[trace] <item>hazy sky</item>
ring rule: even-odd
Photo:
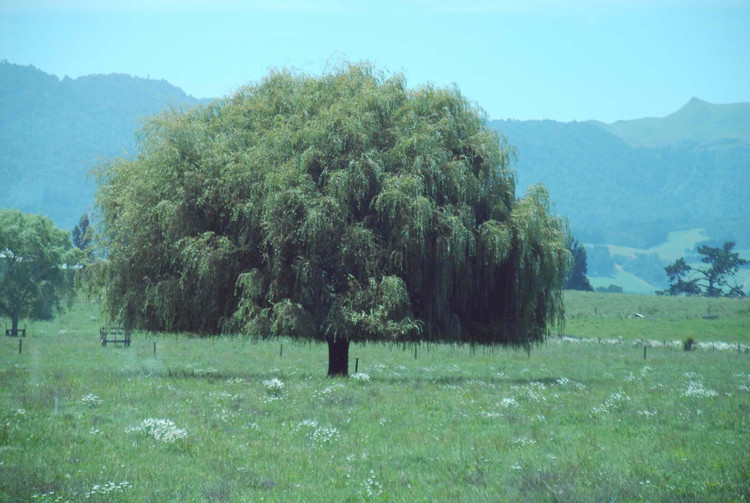
[[[221,97],[246,83],[260,80],[270,68],[286,66],[317,74],[339,62],[368,60],[383,70],[404,72],[411,87],[430,81],[440,86],[456,83],[465,96],[481,105],[493,119],[615,120],[668,115],[695,96],[714,103],[750,102],[750,0],[496,0],[382,0],[378,1],[304,0],[0,0],[0,58],[19,64],[30,64],[62,78],[98,73],[121,73],[166,80],[196,97]]]

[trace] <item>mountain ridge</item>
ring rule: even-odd
[[[598,121],[588,121],[620,137],[630,145],[637,146],[698,145],[696,146],[716,147],[726,144],[728,140],[750,143],[750,103],[714,104],[694,97],[678,110],[662,118],[649,117],[638,119],[616,121],[610,124]]]

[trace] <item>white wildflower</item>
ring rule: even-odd
[[[493,419],[503,417],[503,413],[496,412],[480,411],[477,415],[480,417],[488,418]]]
[[[273,379],[263,381],[263,384],[269,394],[273,396],[277,396],[281,395],[284,387],[284,383],[280,379],[276,378],[271,378]]]
[[[187,438],[187,430],[177,427],[171,420],[165,419],[156,419],[150,418],[143,421],[138,425],[134,427],[129,427],[125,429],[126,433],[141,433],[152,436],[158,441],[170,443],[182,438]]]
[[[100,406],[104,401],[96,395],[94,393],[83,396],[80,400],[83,404],[93,408]]]
[[[353,380],[362,381],[369,381],[370,379],[370,375],[366,373],[355,373],[352,377]]]
[[[532,439],[530,439],[526,437],[520,437],[515,440],[515,444],[523,446],[535,445],[536,441]]]
[[[514,407],[518,407],[519,405],[518,401],[515,398],[511,397],[506,397],[508,398],[504,398],[497,404],[501,407],[506,408]]]
[[[338,440],[340,436],[340,433],[338,429],[331,427],[321,427],[315,429],[312,433],[308,435],[309,440],[314,444],[320,445],[334,442]]]
[[[370,475],[362,484],[366,495],[369,497],[379,496],[383,493],[383,489],[381,484],[377,481],[374,470],[370,470]]]
[[[297,425],[294,431],[298,431],[304,428],[308,429],[307,436],[311,443],[320,445],[333,442],[339,439],[340,434],[338,429],[331,427],[320,427],[318,421],[310,419],[305,419]]]
[[[85,498],[89,499],[93,496],[100,495],[105,497],[111,494],[120,493],[127,489],[131,488],[132,486],[128,481],[124,481],[119,483],[109,481],[103,485],[95,484],[90,491],[85,493]]]
[[[704,388],[700,381],[690,381],[683,395],[686,396],[704,397],[708,398],[717,396],[719,394],[715,390],[709,389]]]
[[[311,419],[305,419],[299,423],[295,429],[295,431],[299,431],[302,428],[317,428],[318,424],[319,423],[315,420]]]
[[[631,399],[621,391],[611,394],[604,403],[600,405],[593,408],[592,411],[595,414],[607,414],[612,410],[620,407],[626,402]]]
[[[323,400],[331,399],[336,391],[344,388],[344,384],[338,383],[327,387],[320,391],[315,394],[315,397]]]

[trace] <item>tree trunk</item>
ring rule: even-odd
[[[338,339],[334,341],[333,339],[328,339],[329,357],[328,377],[341,376],[348,376],[348,362],[350,341],[347,339]]]
[[[11,335],[14,337],[18,336],[18,327],[19,317],[17,313],[13,313],[12,317],[11,318],[12,323],[11,330]]]

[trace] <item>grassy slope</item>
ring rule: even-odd
[[[698,244],[709,239],[704,229],[694,229],[690,230],[670,232],[666,243],[647,249],[643,249],[613,245],[607,245],[611,256],[620,255],[624,257],[634,257],[638,254],[657,254],[663,263],[670,264],[689,253],[694,252]],[[623,287],[625,292],[634,293],[652,293],[660,289],[648,284],[643,280],[623,270],[621,266],[616,266],[614,276],[601,276],[589,277],[591,283],[594,288],[605,287],[614,284]],[[741,269],[736,276],[737,282],[741,285],[750,286],[750,269]],[[750,257],[750,249],[734,249],[744,258]],[[706,265],[699,262],[689,264],[695,268],[702,268]]]
[[[53,501],[59,496],[72,501],[452,501],[630,501],[736,501],[750,492],[750,453],[747,449],[750,408],[750,366],[747,353],[652,348],[647,362],[633,345],[584,345],[553,341],[527,355],[501,349],[493,353],[445,346],[421,349],[415,361],[413,352],[381,346],[352,347],[370,381],[325,379],[326,347],[277,341],[256,344],[240,339],[199,340],[181,337],[136,335],[132,348],[100,347],[96,338],[96,317],[89,305],[78,304],[73,311],[51,323],[34,324],[19,356],[17,339],[0,339],[0,497],[0,501]],[[700,323],[693,315],[705,308],[696,300],[568,293],[569,313],[582,312],[568,323],[571,331],[593,307],[609,326],[628,324],[627,312],[636,309],[654,317],[666,310]],[[188,435],[171,444],[144,434],[126,431],[148,418],[170,419]],[[729,319],[747,317],[747,303],[721,304]],[[263,381],[276,377],[285,384],[276,397]],[[87,404],[81,398],[94,393],[102,404]],[[107,481],[119,484],[105,495]],[[730,336],[720,331],[715,334],[722,341]],[[750,342],[746,328],[742,341]]]

